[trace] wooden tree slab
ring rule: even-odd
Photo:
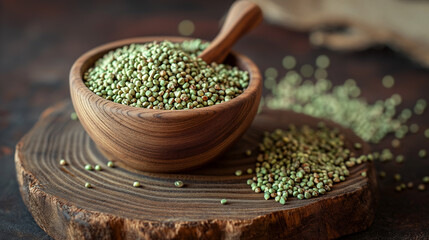
[[[306,200],[290,198],[284,206],[272,200],[264,200],[263,195],[254,193],[245,182],[252,175],[234,176],[235,170],[254,166],[255,156],[248,157],[243,154],[246,148],[255,149],[263,131],[286,127],[288,123],[315,125],[319,120],[303,115],[285,111],[268,111],[257,116],[252,126],[240,141],[222,157],[214,162],[199,169],[180,174],[159,174],[139,172],[120,167],[110,168],[106,167],[107,160],[101,155],[78,121],[71,120],[72,105],[68,102],[59,104],[46,110],[33,128],[17,145],[15,158],[17,174],[23,199],[38,224],[51,236],[58,239],[211,239],[293,239],[310,238],[329,239],[363,230],[373,223],[376,181],[373,163],[367,163],[352,168],[350,177],[344,182],[334,185],[333,190],[326,195]],[[347,137],[347,144],[363,142],[349,130],[341,129]],[[102,171],[88,171],[84,169],[85,164],[98,164],[104,167]],[[186,185],[182,188],[177,188],[172,183],[177,180],[182,180]],[[132,186],[134,181],[141,181],[142,187],[137,189]],[[62,167],[59,163],[59,159],[65,159],[69,164]],[[89,189],[84,187],[85,182],[90,182],[94,188]],[[222,198],[228,199],[228,204],[224,205],[219,204]],[[364,144],[363,152],[369,152],[368,145]],[[362,171],[367,171],[368,177],[361,177]]]

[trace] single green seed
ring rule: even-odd
[[[418,190],[420,191],[424,191],[426,187],[425,186],[424,184],[419,184],[417,187]]]
[[[78,120],[78,116],[77,116],[76,112],[72,112],[70,115],[71,120]]]
[[[85,188],[92,188],[92,185],[90,183],[86,182],[85,184]]]
[[[270,67],[266,69],[265,72],[265,77],[268,78],[273,78],[275,79],[277,77],[278,73],[276,69],[272,67]]]
[[[178,30],[179,34],[185,36],[189,36],[194,32],[195,26],[193,22],[189,20],[184,20],[180,22],[178,26]]]
[[[316,58],[316,66],[323,69],[326,68],[330,65],[330,59],[325,55],[321,55]]]
[[[282,64],[284,68],[290,70],[288,69],[293,69],[296,65],[296,60],[294,56],[285,56],[283,59]]]
[[[394,174],[394,178],[396,181],[400,181],[401,179],[401,175],[399,174]]]
[[[418,155],[419,157],[424,158],[425,158],[427,154],[425,149],[421,149],[420,151],[419,149]]]
[[[429,183],[429,176],[424,176],[422,179],[423,183]]]
[[[227,199],[222,199],[221,198],[220,203],[223,205],[227,204],[228,200],[227,202]]]
[[[397,163],[403,163],[404,161],[404,156],[402,155],[397,155],[395,160],[396,160]]]
[[[412,183],[411,181],[407,183],[407,187],[409,188],[413,188],[414,184],[413,186],[413,181]]]
[[[310,77],[312,76],[314,72],[314,67],[309,64],[304,64],[300,69],[301,74],[305,77]]]
[[[312,196],[309,192],[305,192],[304,196],[306,199],[310,199]]]
[[[419,127],[418,124],[414,123],[412,124],[411,124],[409,128],[410,132],[415,133],[417,133],[419,131]]]
[[[383,77],[382,82],[382,83],[385,88],[389,88],[393,87],[395,82],[394,78],[390,75],[387,75]]]
[[[354,146],[355,149],[361,149],[362,148],[362,144],[360,143],[355,143]]]
[[[94,169],[97,171],[101,171],[102,169],[100,165],[95,165]]]
[[[387,172],[381,171],[380,170],[379,175],[381,178],[385,178],[387,174],[385,173]]]
[[[280,204],[285,205],[286,201],[286,198],[282,197],[280,197],[279,202]]]
[[[363,177],[367,177],[367,172],[365,171],[361,173],[362,178]]]
[[[184,185],[183,181],[177,180],[179,181],[175,181],[174,184],[176,187],[180,188],[184,186]]]
[[[397,148],[400,146],[400,140],[398,139],[393,139],[391,143],[392,147]]]
[[[248,148],[245,152],[246,157],[247,156],[251,156],[252,155],[252,151],[249,149]]]
[[[111,168],[115,167],[114,166],[114,163],[112,161],[108,161],[110,162],[107,162],[107,166]]]
[[[402,191],[402,187],[399,185],[398,184],[395,188],[396,191],[401,192]]]
[[[67,165],[67,162],[63,159],[61,159],[59,163],[61,163],[59,164],[63,166]]]
[[[427,138],[429,138],[429,128],[424,131],[424,136]]]
[[[140,187],[141,187],[141,186],[140,182],[136,181],[134,182],[133,183],[133,187],[137,188]]]
[[[89,171],[93,171],[93,169],[92,165],[88,164],[86,164],[85,167],[85,169]]]
[[[246,172],[249,174],[252,174],[253,173],[253,169],[252,168],[248,168]]]
[[[241,170],[236,170],[235,173],[236,176],[241,176],[243,173],[243,171]]]

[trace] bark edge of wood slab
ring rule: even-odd
[[[322,196],[306,200],[289,199],[285,206],[270,200],[264,200],[263,195],[254,193],[246,183],[246,179],[252,175],[234,176],[235,170],[251,168],[255,163],[254,156],[245,157],[244,150],[255,146],[264,130],[272,130],[288,123],[315,125],[318,120],[305,115],[284,111],[267,111],[258,116],[252,126],[240,141],[223,156],[216,161],[199,169],[179,174],[161,174],[130,171],[122,167],[110,168],[106,167],[107,159],[101,155],[78,121],[71,120],[72,104],[66,102],[47,109],[32,130],[23,137],[16,147],[15,160],[18,181],[23,200],[39,226],[55,239],[201,239],[303,239],[307,238],[331,239],[363,230],[371,224],[374,218],[376,197],[375,190],[377,185],[373,163],[366,163],[349,169],[351,174],[345,182],[334,185],[332,191]],[[328,122],[328,126],[338,127],[346,136],[346,144],[351,147],[354,142],[361,142],[364,147],[358,153],[367,153],[370,147],[349,130]],[[88,171],[83,167],[87,164],[101,164],[103,171]],[[178,188],[172,183],[179,179],[185,183],[185,187]],[[133,188],[132,183],[137,180],[142,184],[142,188]],[[65,166],[61,166],[58,161],[63,158],[69,163]],[[228,198],[228,204],[220,205],[221,198]],[[92,190],[84,187],[85,181],[93,185]],[[368,178],[360,176],[363,171],[367,172]]]
[[[142,43],[166,40],[173,42],[181,42],[191,38],[175,37],[142,37],[120,40],[102,45],[87,52],[77,59],[70,70],[70,92],[73,105],[84,128],[107,158],[118,161],[138,170],[154,172],[175,172],[194,168],[215,159],[238,140],[251,124],[256,114],[259,104],[262,91],[262,78],[258,68],[250,59],[243,55],[233,52],[228,56],[227,63],[249,72],[250,81],[248,87],[237,97],[227,102],[206,107],[187,110],[158,110],[133,107],[113,102],[98,96],[87,88],[82,79],[84,72],[93,65],[95,61],[111,50],[132,43]]]

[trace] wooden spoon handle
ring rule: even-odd
[[[263,18],[262,12],[259,6],[254,3],[247,1],[236,1],[231,7],[228,13],[225,21],[220,31],[216,37],[211,43],[199,56],[201,58],[208,63],[216,62],[221,64],[230,51],[235,42],[242,36],[259,24]]]

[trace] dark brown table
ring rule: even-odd
[[[21,200],[15,175],[14,152],[15,144],[34,124],[43,110],[53,104],[69,98],[68,73],[73,61],[84,52],[100,44],[119,39],[137,36],[154,35],[178,35],[177,26],[182,19],[190,19],[196,23],[196,30],[192,36],[212,40],[219,28],[219,20],[230,6],[232,1],[102,1],[77,1],[0,1],[0,197],[0,239],[51,239],[48,235],[37,225]],[[362,96],[370,102],[388,97],[398,92],[404,98],[400,108],[413,107],[416,100],[425,96],[428,101],[429,79],[429,71],[410,61],[405,57],[383,46],[357,53],[335,52],[324,49],[315,49],[308,43],[308,34],[295,32],[264,22],[260,27],[238,42],[235,49],[244,53],[254,60],[262,71],[271,66],[280,69],[281,74],[285,73],[281,66],[281,60],[286,55],[295,55],[300,63],[312,63],[319,54],[327,54],[331,59],[331,66],[328,71],[331,80],[339,85],[347,78],[355,78],[362,90]],[[429,175],[429,158],[421,159],[417,156],[418,150],[422,148],[429,150],[429,140],[423,137],[422,129],[429,128],[429,111],[420,116],[413,117],[410,122],[418,123],[421,129],[419,133],[408,136],[394,152],[404,154],[406,159],[404,164],[400,165],[393,163],[376,163],[377,169],[386,171],[390,177],[379,181],[379,203],[375,220],[371,227],[363,232],[344,237],[344,239],[429,239],[429,189],[420,193],[416,188],[399,193],[393,191],[396,184],[392,177],[395,172],[401,173],[405,181],[420,182],[422,176]],[[381,84],[381,78],[388,73],[395,77],[396,83],[392,89],[384,89]],[[382,143],[372,146],[375,151],[389,146],[393,136],[388,136]],[[264,90],[264,96],[269,92]]]

